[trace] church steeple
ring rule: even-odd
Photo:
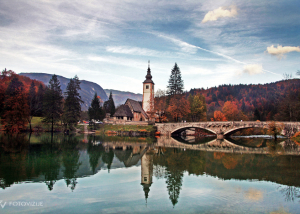
[[[146,79],[143,83],[143,98],[142,107],[144,110],[148,115],[149,117],[149,113],[147,112],[153,112],[154,110],[154,83],[152,80],[152,78],[150,66],[150,61],[148,61],[148,67],[147,72]],[[150,118],[151,120],[153,119],[151,118]]]
[[[152,78],[150,66],[150,61],[149,59],[148,64],[147,75],[145,76],[146,80],[142,83],[150,83],[154,84],[152,80]]]

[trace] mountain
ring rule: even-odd
[[[127,92],[121,91],[110,89],[104,89],[104,90],[109,97],[111,91],[112,93],[115,105],[116,106],[120,105],[125,103],[125,101],[129,98],[138,101],[142,101],[143,95],[141,94],[136,94],[131,92]]]
[[[102,101],[104,101],[108,100],[108,98],[105,92],[101,86],[95,83],[84,80],[80,80],[81,91],[79,92],[81,97],[84,102],[81,106],[82,110],[83,111],[87,111],[89,107],[94,96],[95,92],[97,92],[97,95],[101,97]],[[31,78],[29,79],[34,79],[42,82],[46,85],[48,85],[50,80],[52,76],[52,74],[40,73],[20,73],[19,75],[25,76]],[[61,88],[64,93],[70,80],[70,79],[57,75],[58,79],[60,82]]]

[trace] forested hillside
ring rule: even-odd
[[[224,85],[207,89],[192,89],[187,93],[192,95],[200,93],[205,97],[207,108],[207,114],[208,120],[214,117],[214,111],[222,111],[222,110],[226,101],[230,101],[236,104],[239,111],[243,112],[250,120],[272,120],[299,121],[300,111],[300,79],[292,79],[288,80],[283,80],[275,83],[252,85]]]
[[[80,80],[81,84],[80,85],[81,89],[79,93],[84,103],[81,106],[81,107],[83,111],[87,111],[89,106],[90,106],[92,100],[95,93],[96,91],[98,96],[100,96],[103,102],[107,100],[109,98],[108,97],[105,92],[101,86],[95,83],[84,80]],[[42,82],[46,85],[48,85],[49,81],[50,80],[52,76],[51,74],[41,73],[20,73],[20,75],[28,77],[32,79],[38,80]],[[59,82],[60,82],[62,91],[65,92],[66,90],[67,84],[69,83],[70,79],[57,75]]]

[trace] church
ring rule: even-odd
[[[127,99],[125,103],[119,107],[113,116],[113,120],[116,122],[137,121],[150,121],[151,119],[149,115],[149,111],[154,111],[154,83],[152,80],[152,78],[150,66],[150,62],[148,62],[148,66],[146,78],[144,82],[143,83],[143,99],[142,101],[138,101],[130,99]]]

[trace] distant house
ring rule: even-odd
[[[150,64],[148,64],[148,68],[147,72],[146,79],[143,83],[143,101],[136,101],[131,99],[127,99],[125,103],[119,107],[113,116],[113,120],[117,122],[128,121],[149,121],[150,119],[147,113],[146,112],[154,109],[150,109],[150,108],[154,108],[154,83],[152,80],[151,72],[150,68]],[[153,102],[151,106],[150,102]]]

